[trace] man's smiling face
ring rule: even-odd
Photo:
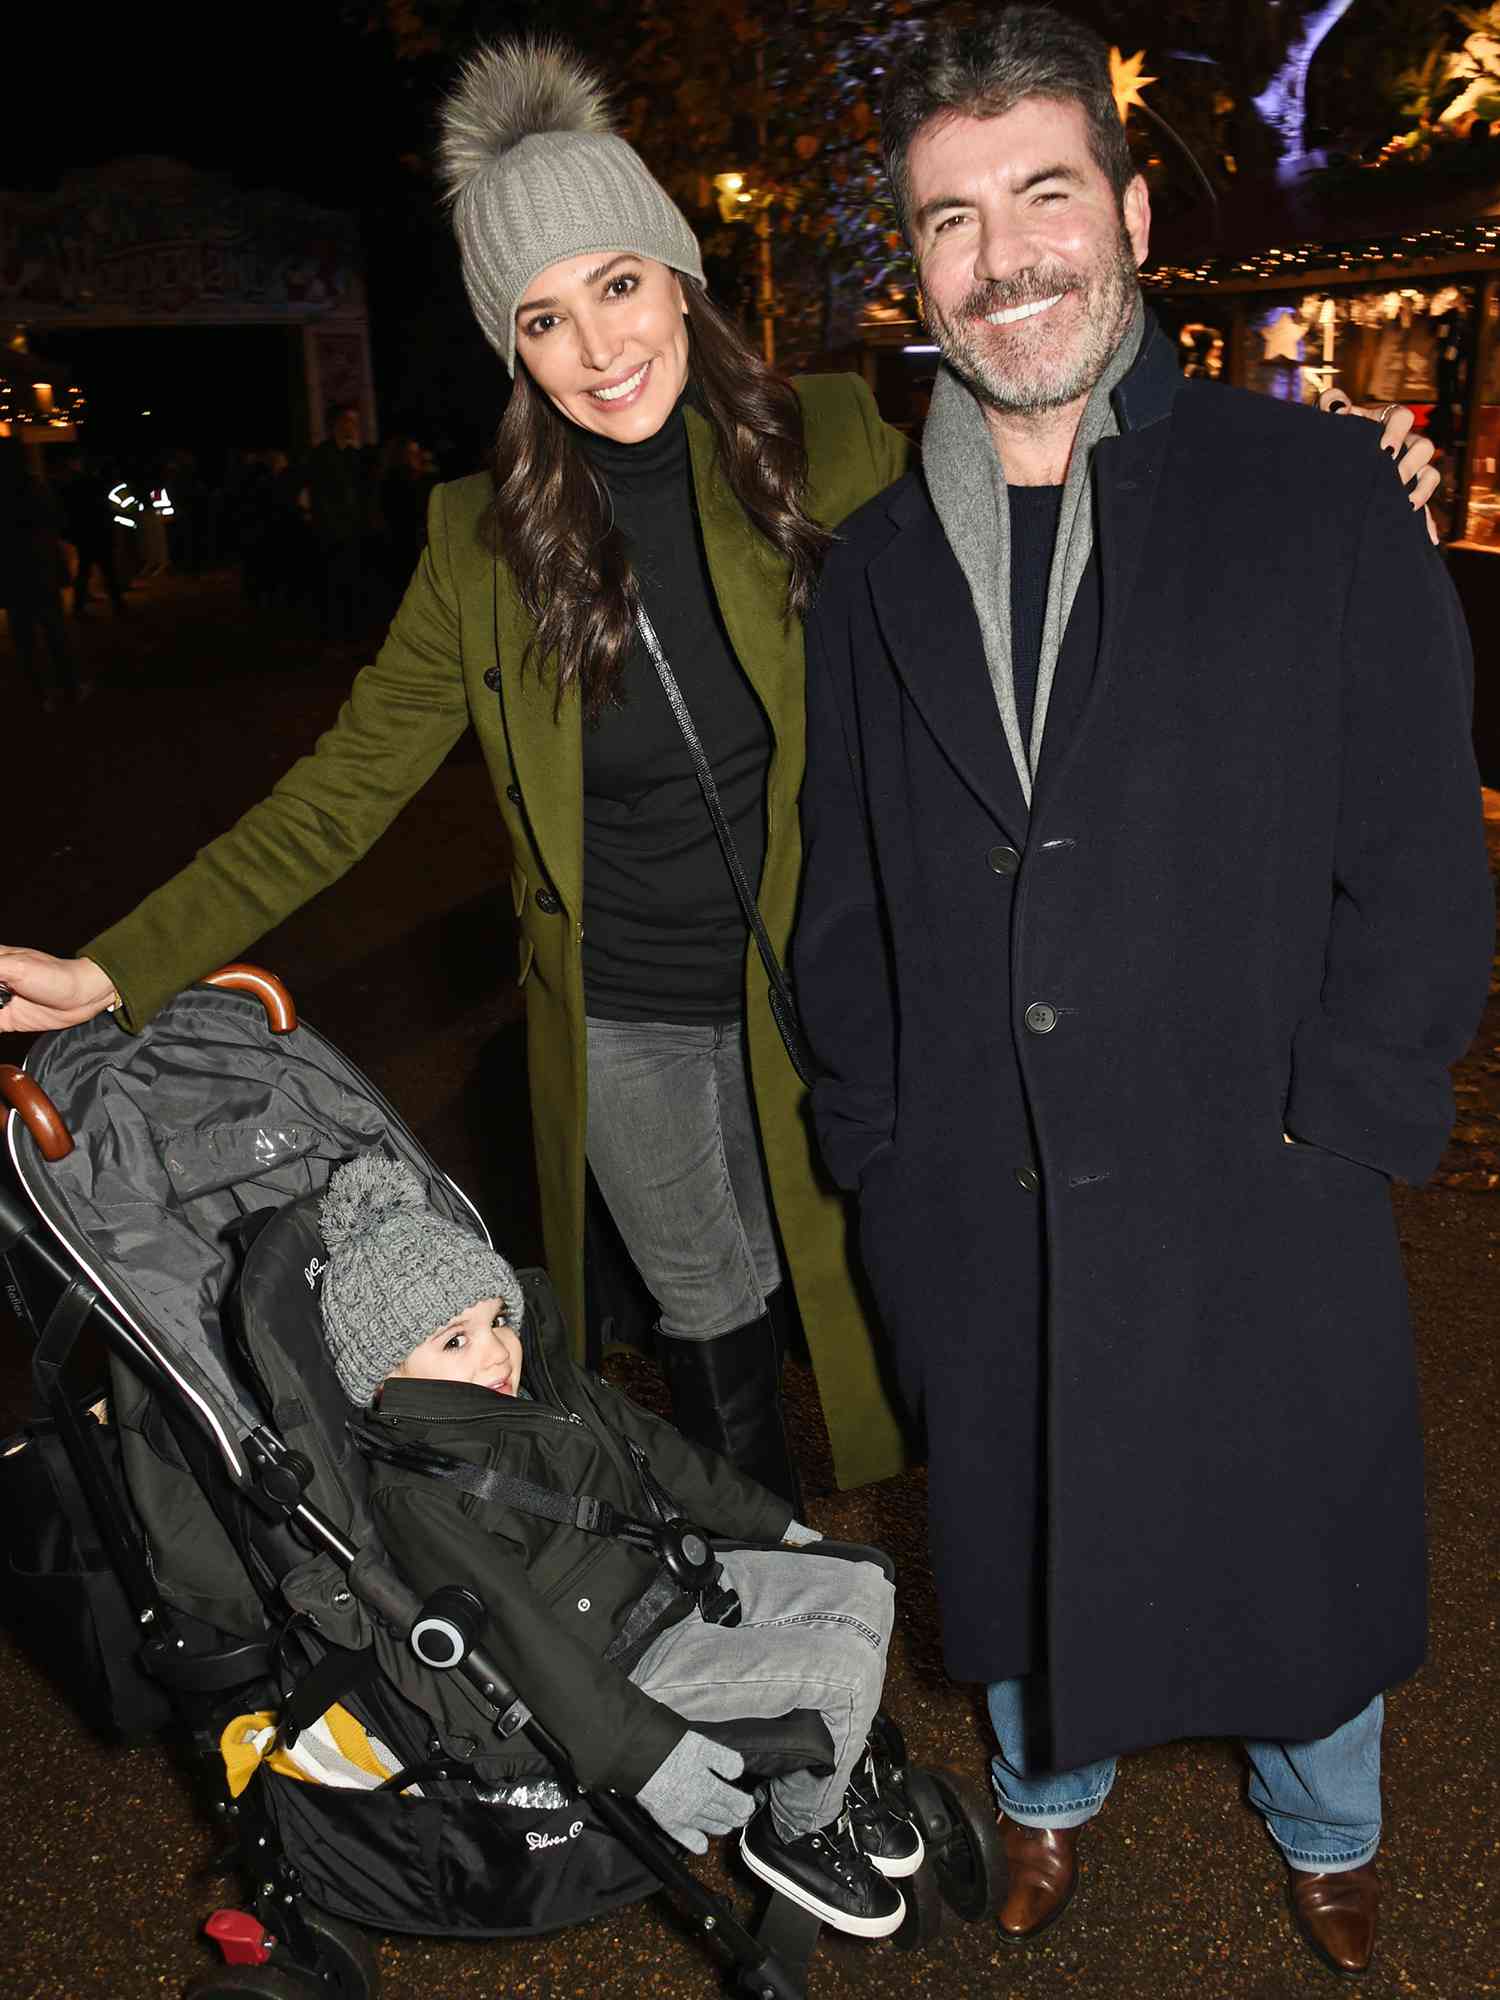
[[[1031,97],[996,118],[957,116],[933,119],[916,134],[907,156],[912,236],[931,325],[944,356],[985,405],[1025,416],[1062,408],[1088,395],[1129,326],[1137,293],[1136,271],[1149,241],[1149,203],[1143,180],[1134,179],[1120,201],[1089,149],[1085,113],[1073,102]]]

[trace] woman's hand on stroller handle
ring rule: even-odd
[[[0,992],[9,996],[0,1000],[0,1033],[64,1029],[87,1021],[119,1000],[109,976],[92,960],[85,958],[62,959],[40,951],[22,947],[0,946]]]

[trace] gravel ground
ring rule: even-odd
[[[1500,1237],[1500,998],[1494,993],[1484,1027],[1459,1079],[1459,1126],[1434,1184],[1395,1195],[1413,1292],[1429,1437],[1434,1629],[1430,1666],[1389,1700],[1383,1941],[1364,1995],[1459,2000],[1500,1992],[1496,1853],[1494,1324]],[[131,595],[129,617],[75,628],[97,691],[76,711],[44,718],[7,679],[14,661],[0,646],[6,718],[0,935],[66,950],[128,906],[260,794],[331,718],[358,654],[319,646],[290,614],[246,611],[224,576],[189,584],[167,578]],[[420,798],[347,879],[264,941],[254,955],[286,977],[303,1009],[402,1110],[434,1156],[481,1203],[501,1243],[518,1262],[539,1257],[504,849],[476,753],[462,744]],[[1019,1954],[1001,1947],[989,1923],[953,1927],[921,1955],[834,1938],[820,1948],[809,1989],[816,2000],[1007,1994],[1129,2000],[1270,2000],[1333,1987],[1288,1928],[1279,1863],[1243,1798],[1243,1769],[1232,1744],[1185,1741],[1128,1759],[1109,1807],[1085,1838],[1085,1883],[1072,1915],[1049,1940]],[[157,1747],[118,1751],[91,1740],[16,1646],[0,1639],[0,1709],[11,1718],[0,1784],[8,1916],[0,1996],[45,2000],[138,2000],[175,1991],[212,1961],[196,1932],[220,1888],[194,1875],[214,1849],[167,1754]],[[390,1939],[379,1946],[386,2000],[457,1996],[699,1996],[718,1989],[701,1951],[657,1900],[552,1940],[487,1945]],[[890,1548],[904,1580],[887,1698],[915,1757],[984,1779],[984,1731],[974,1691],[944,1681],[922,1552],[923,1474],[836,1495],[810,1378],[792,1368],[792,1414],[818,1527]],[[26,1415],[23,1342],[0,1306],[0,1425]],[[661,1400],[654,1370],[627,1357],[610,1365],[644,1401]]]

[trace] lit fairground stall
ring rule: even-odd
[[[1184,370],[1291,402],[1313,404],[1326,388],[1339,388],[1361,404],[1407,403],[1417,428],[1432,441],[1443,484],[1433,508],[1440,538],[1474,634],[1477,661],[1475,738],[1487,784],[1500,784],[1500,677],[1491,668],[1500,634],[1500,201],[1499,197],[1478,216],[1429,221],[1393,234],[1326,242],[1294,242],[1183,265],[1159,264],[1144,274],[1148,300],[1177,343]]]

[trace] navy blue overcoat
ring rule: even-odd
[[[835,1178],[858,1191],[862,1247],[908,1401],[923,1410],[929,1439],[931,1538],[950,1671],[970,1680],[1046,1670],[1055,1765],[1198,1733],[1298,1740],[1325,1734],[1421,1662],[1426,1632],[1421,1452],[1406,1294],[1387,1183],[1431,1174],[1452,1121],[1450,1074],[1483,1005],[1495,931],[1469,722],[1469,650],[1447,576],[1369,427],[1179,376],[1172,348],[1155,329],[1114,399],[1122,430],[1094,458],[1095,569],[1067,633],[1029,816],[998,720],[970,595],[917,473],[845,524],[808,631],[807,870],[794,954],[800,1002],[827,1076],[814,1093],[819,1136]]]

